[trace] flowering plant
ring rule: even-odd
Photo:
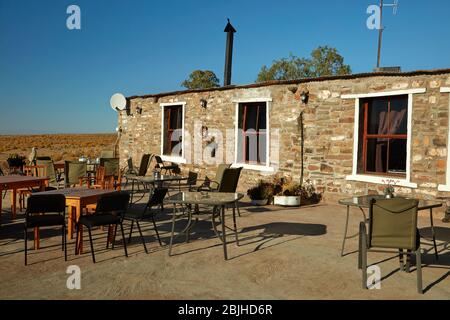
[[[387,195],[393,195],[394,191],[395,191],[394,186],[400,182],[399,180],[388,179],[384,180],[383,178],[382,182],[387,186],[384,189],[384,194]]]

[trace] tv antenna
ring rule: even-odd
[[[382,20],[383,14],[383,8],[386,7],[392,7],[393,11],[394,16],[395,15],[397,14],[399,3],[398,5],[398,0],[393,0],[394,2],[390,4],[386,4],[383,0],[380,0],[380,20],[379,31],[378,48],[377,65],[377,69],[380,68],[381,55],[382,39],[384,29]]]

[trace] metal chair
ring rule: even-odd
[[[141,239],[146,253],[148,252],[142,232],[140,226],[139,221],[146,220],[151,220],[153,224],[154,229],[156,233],[159,244],[162,245],[154,217],[156,215],[151,211],[151,207],[160,206],[160,210],[162,213],[163,209],[162,204],[168,190],[167,188],[156,188],[151,195],[147,203],[143,212],[136,212],[129,209],[125,214],[124,219],[131,221],[131,225],[130,230],[128,243],[130,243],[132,235],[134,222],[136,222]]]
[[[190,171],[189,170],[187,179],[185,183],[181,183],[181,180],[178,185],[178,188],[181,192],[182,190],[189,191],[197,191],[198,187],[197,185],[198,177],[198,173],[196,172]]]
[[[115,152],[112,150],[103,150],[101,153],[100,158],[114,158],[115,156]]]
[[[67,261],[67,248],[65,218],[65,196],[60,194],[46,195],[33,194],[28,198],[27,209],[25,215],[24,233],[25,245],[25,265],[27,265],[27,255],[28,229],[39,227],[62,226],[62,249],[64,253],[65,260]]]
[[[395,198],[393,199],[372,200],[369,211],[369,232],[367,233],[365,222],[360,222],[359,243],[358,269],[362,269],[362,287],[367,290],[367,254],[369,251],[374,252],[379,252],[392,253],[392,251],[378,250],[378,248],[385,249],[397,249],[399,253],[400,269],[409,273],[410,267],[410,255],[415,253],[416,257],[417,277],[417,291],[423,294],[422,282],[420,235],[417,226],[417,217],[418,201],[413,199]],[[406,250],[407,259],[405,265],[403,262],[403,250]]]
[[[219,188],[224,172],[227,168],[230,168],[231,164],[219,164],[214,178],[212,180],[207,177],[203,180],[198,180],[203,182],[198,189],[198,191],[217,191]]]
[[[65,167],[64,171],[65,179],[64,183],[66,188],[75,186],[77,185],[82,186],[86,176],[87,176],[87,164],[84,162],[77,162],[65,161]]]
[[[179,166],[177,164],[173,163],[172,163],[169,165],[165,163],[159,155],[155,155],[154,157],[157,163],[156,164],[155,168],[159,169],[161,172],[162,174],[164,169],[164,173],[167,174],[168,171],[170,175],[171,174],[175,171],[177,171],[179,170]]]
[[[137,171],[135,167],[134,169],[132,158],[129,158],[127,162],[128,162],[128,167],[127,171],[124,175],[125,179],[125,186],[129,185],[128,184],[128,180],[133,177],[140,176],[145,176],[147,172],[152,154],[143,154],[138,170]],[[134,179],[133,181],[132,179],[132,184],[134,184]],[[133,185],[132,189],[134,189],[134,185]]]
[[[63,180],[63,178],[57,174],[54,164],[53,160],[45,160],[37,159],[35,163],[39,166],[45,166],[46,168],[46,174],[45,174],[49,179],[49,185],[54,187],[59,190],[60,184]]]
[[[114,189],[119,190],[121,189],[121,186],[122,172],[120,168],[119,162],[119,158],[100,158],[100,166],[103,166],[105,169],[104,175],[105,177],[109,177],[113,176],[114,177],[113,182],[114,180]]]
[[[78,253],[78,242],[81,225],[87,227],[88,231],[92,257],[94,263],[96,263],[91,231],[93,227],[110,226],[114,226],[113,234],[111,236],[111,228],[108,228],[107,244],[106,248],[109,248],[109,242],[112,236],[112,248],[114,248],[115,237],[117,232],[117,226],[120,225],[125,256],[128,257],[123,227],[123,218],[127,210],[130,197],[128,193],[123,191],[118,191],[113,193],[104,195],[99,198],[94,214],[84,215],[80,217],[77,223],[76,238],[76,244],[75,253]]]

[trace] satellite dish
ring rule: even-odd
[[[112,96],[110,100],[110,104],[112,108],[112,109],[120,111],[125,109],[126,107],[126,99],[123,94],[117,93],[113,95]]]

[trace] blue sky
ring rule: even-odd
[[[84,132],[114,132],[116,125],[116,114],[109,106],[109,97],[116,92],[129,95],[156,93],[181,89],[180,83],[195,69],[210,69],[223,81],[226,17],[229,17],[237,31],[235,38],[232,84],[245,84],[254,82],[261,66],[292,53],[298,56],[307,56],[318,45],[329,45],[337,48],[355,73],[371,71],[376,62],[377,32],[366,28],[367,6],[379,0],[306,0],[283,1],[243,0],[152,1],[148,0],[45,0],[37,1],[15,0],[0,0],[0,134]],[[400,9],[395,17],[389,9],[385,10],[384,23],[387,28],[384,35],[382,65],[388,66],[401,65],[403,70],[450,68],[450,0],[400,0]],[[81,9],[81,30],[66,29],[67,7],[76,3]]]

